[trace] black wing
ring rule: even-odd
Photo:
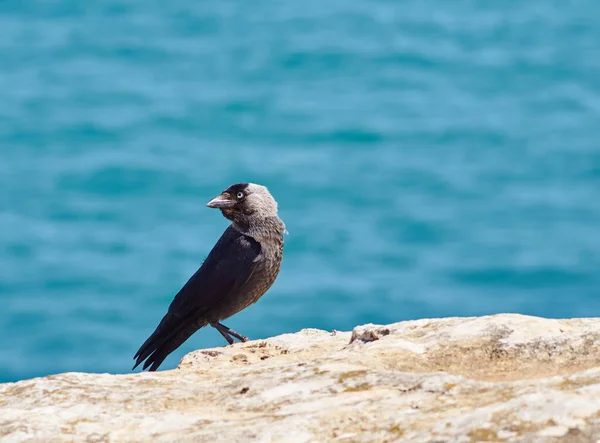
[[[219,301],[230,297],[244,290],[244,286],[254,272],[261,249],[260,244],[251,237],[243,235],[230,226],[223,234],[202,265],[176,295],[167,312],[153,333],[140,348],[134,357],[136,361],[133,370],[145,359],[143,369],[150,367],[150,371],[156,370],[168,355],[176,349],[204,324],[207,312]]]

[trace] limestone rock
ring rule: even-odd
[[[516,441],[539,442],[583,442],[600,440],[600,319],[553,320],[509,314],[471,318],[428,319],[385,325],[363,325],[350,332],[329,332],[310,329],[269,339],[198,351],[186,355],[175,370],[124,375],[68,373],[0,385],[0,441],[79,442],[200,442],[264,442],[371,442],[375,441],[440,442]]]

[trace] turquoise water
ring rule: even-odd
[[[195,271],[228,222],[204,204],[232,182],[251,181],[267,185],[277,199],[289,232],[282,271],[273,288],[255,305],[225,322],[229,326],[256,339],[310,327],[345,330],[366,322],[385,323],[418,318],[515,312],[553,317],[600,316],[600,4],[595,1],[508,1],[487,5],[472,1],[390,1],[271,2],[107,1],[100,2],[4,0],[0,10],[0,382],[66,371],[129,372],[134,352],[156,326],[175,293]],[[171,369],[187,351],[224,344],[218,332],[202,329],[170,357],[162,367]]]

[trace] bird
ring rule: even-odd
[[[278,214],[278,205],[266,186],[244,182],[233,184],[207,203],[207,207],[219,209],[224,217],[231,222],[201,265],[174,297],[166,313],[154,331],[142,345],[134,356],[135,364],[132,371],[143,362],[143,370],[156,371],[168,355],[174,351],[198,330],[208,325],[216,329],[231,346],[235,338],[242,342],[249,341],[247,337],[225,326],[221,322],[256,302],[269,290],[279,274],[283,256],[284,243],[283,235],[287,233],[285,224]]]

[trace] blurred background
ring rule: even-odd
[[[600,4],[596,1],[504,1],[486,5],[473,1],[409,1],[193,2],[184,0],[42,1],[4,0],[0,6],[0,383],[65,371],[130,372],[134,353],[155,327],[177,291],[195,271],[228,224],[219,212],[205,207],[206,202],[233,182],[250,181],[267,185],[277,199],[288,230],[283,268],[273,288],[256,304],[224,323],[256,340],[308,327],[347,330],[366,322],[385,323],[428,317],[481,315],[508,311],[550,317],[600,316]],[[224,345],[222,337],[212,328],[199,331],[167,360],[162,369],[174,368],[182,356],[194,349]]]

